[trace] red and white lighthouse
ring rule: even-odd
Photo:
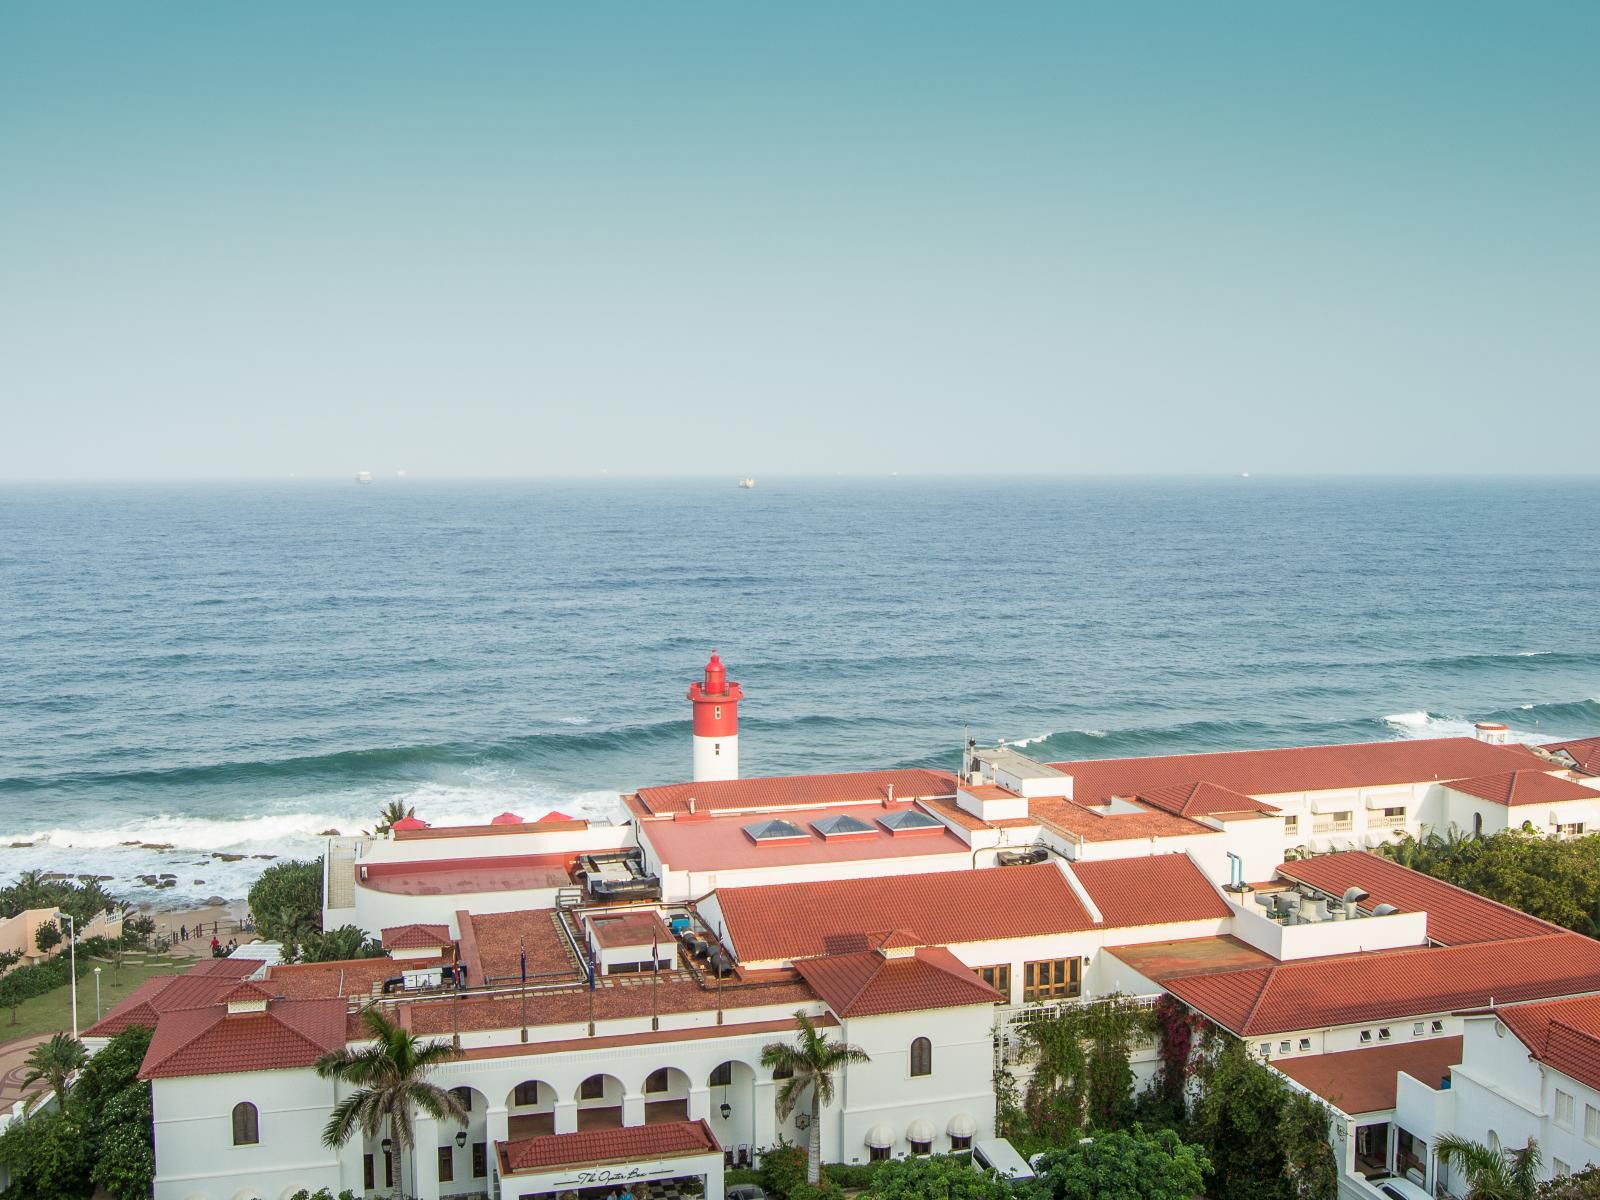
[[[714,649],[704,671],[703,680],[691,683],[687,695],[693,706],[693,781],[738,779],[738,763],[737,706],[743,695],[740,685],[727,679],[726,667]]]

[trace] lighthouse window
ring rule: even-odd
[[[714,756],[720,756],[720,743],[714,743]]]
[[[714,713],[714,719],[720,720],[722,716],[722,709],[720,705],[714,707],[713,711]]]

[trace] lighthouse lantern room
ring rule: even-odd
[[[701,680],[690,684],[687,695],[693,706],[693,781],[738,779],[738,761],[737,707],[742,695],[740,684],[727,679],[726,668],[714,648]]]

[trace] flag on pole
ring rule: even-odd
[[[525,986],[527,979],[527,961],[524,938],[519,937],[519,954],[521,981]]]

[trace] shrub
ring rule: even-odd
[[[287,943],[301,943],[313,934],[321,932],[322,894],[322,861],[289,860],[267,868],[250,888],[248,899],[261,938]]]
[[[806,1152],[803,1148],[782,1141],[777,1145],[763,1154],[759,1172],[761,1184],[766,1191],[779,1197],[789,1197],[796,1187],[805,1186],[807,1170]]]

